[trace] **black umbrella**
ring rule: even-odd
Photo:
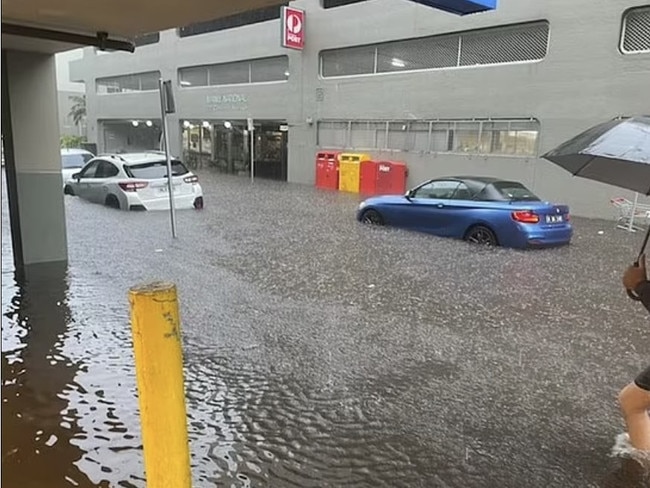
[[[574,175],[625,188],[646,195],[650,195],[650,117],[641,116],[612,120],[595,126],[569,140],[545,154],[542,157],[562,167]]]
[[[571,139],[545,154],[542,157],[562,167],[574,175],[628,189],[646,195],[650,195],[650,117],[646,116],[614,119],[591,128]],[[650,226],[646,233],[639,256],[634,264],[637,265],[641,256],[644,252],[650,237]],[[629,292],[631,297],[637,298]]]

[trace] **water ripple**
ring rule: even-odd
[[[633,487],[646,479],[607,455],[622,423],[612,398],[650,354],[650,336],[643,310],[634,308],[618,289],[618,275],[641,238],[612,230],[603,222],[578,220],[575,246],[550,252],[524,253],[500,249],[478,252],[460,243],[388,229],[366,229],[351,219],[358,197],[293,185],[249,181],[206,173],[201,175],[208,204],[204,212],[180,213],[178,241],[168,238],[168,216],[163,213],[121,213],[66,197],[71,261],[67,270],[13,279],[5,192],[3,192],[2,247],[2,359],[3,481],[9,486],[145,487],[136,388],[126,292],[134,283],[163,278],[178,283],[181,298],[188,418],[194,486],[399,487]]]

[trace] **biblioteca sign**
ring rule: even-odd
[[[224,94],[222,95],[208,95],[206,98],[206,103],[213,111],[228,109],[246,109],[248,100],[246,96],[241,94]]]

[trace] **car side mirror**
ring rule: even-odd
[[[81,179],[80,178],[80,173],[78,172],[79,173],[75,173],[72,175],[72,179],[77,180]]]
[[[415,193],[415,190],[410,190],[406,192],[405,197],[410,200],[410,199],[414,197]]]

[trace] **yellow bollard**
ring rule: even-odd
[[[137,379],[147,488],[191,488],[191,476],[184,389],[182,349],[176,285],[170,283],[158,282],[132,288],[129,292],[129,297]]]

